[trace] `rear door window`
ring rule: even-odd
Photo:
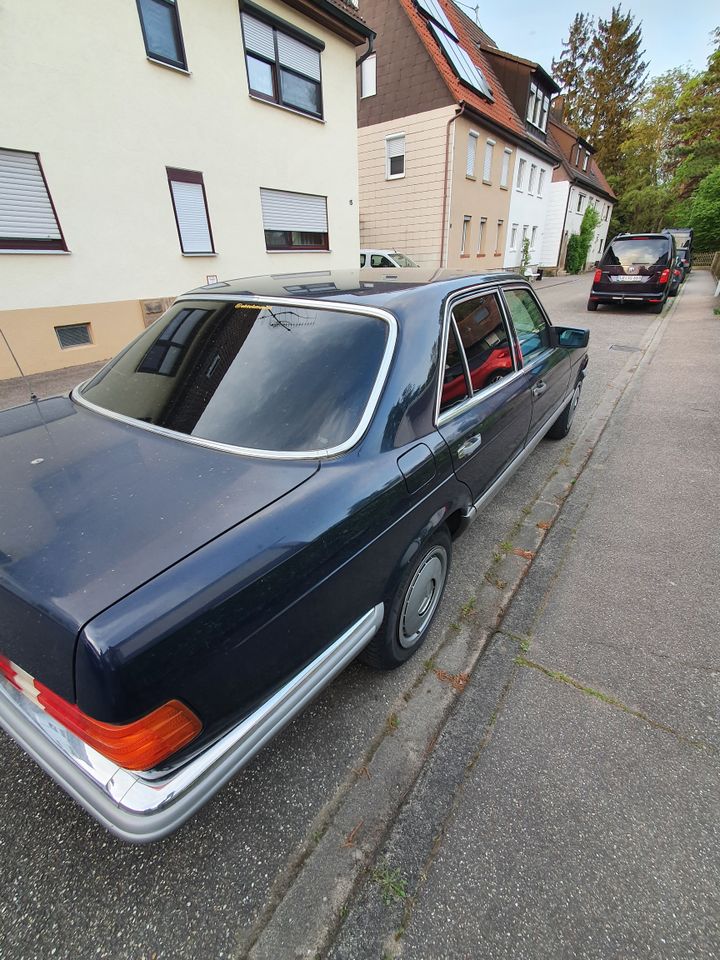
[[[392,267],[394,266],[393,262],[386,256],[376,254],[371,256],[371,266],[374,268],[383,268]]]
[[[442,387],[440,407],[440,412],[447,410],[460,403],[469,396],[468,386],[462,357],[455,332],[454,325],[451,325],[449,333]]]
[[[497,294],[488,294],[464,301],[454,307],[452,312],[467,360],[473,392],[478,392],[514,371],[509,337]]]
[[[519,289],[510,289],[503,292],[519,342],[524,362],[550,348],[550,336],[548,323],[537,300],[529,290]]]

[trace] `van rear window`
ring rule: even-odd
[[[670,241],[660,238],[629,238],[615,240],[605,252],[602,262],[604,266],[620,266],[624,268],[631,266],[658,266],[665,265],[669,262],[670,248]]]

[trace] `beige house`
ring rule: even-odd
[[[396,248],[423,265],[482,270],[503,268],[508,238],[510,204],[518,154],[536,158],[550,171],[560,162],[541,137],[533,135],[512,104],[486,50],[495,44],[449,0],[360,0],[360,11],[378,34],[373,54],[362,61],[359,90],[360,227],[362,248]]]
[[[0,379],[108,358],[160,313],[170,297],[213,280],[263,273],[280,274],[357,265],[359,245],[356,127],[356,60],[373,35],[351,0],[257,0],[117,0],[103,4],[74,0],[71,10],[53,0],[4,0],[0,36],[0,65],[6,93],[0,100]]]

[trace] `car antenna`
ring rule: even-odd
[[[14,353],[1,327],[0,330],[0,334],[6,346],[16,365],[24,384],[25,384],[30,392],[30,400],[33,402],[37,402],[39,398],[35,393],[28,379],[24,373],[15,354]]]

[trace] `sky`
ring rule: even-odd
[[[459,6],[474,19],[473,8],[478,3],[480,26],[493,38],[500,48],[538,62],[550,73],[553,57],[558,57],[576,11],[607,19],[611,16],[612,1],[577,0],[571,3],[538,4],[536,0],[516,0],[511,4],[490,3],[485,0],[468,0]],[[674,0],[624,0],[621,12],[631,11],[636,23],[642,22],[643,46],[651,77],[678,66],[688,66],[695,71],[704,69],[711,50],[710,32],[720,24],[720,5],[714,0],[697,0],[686,7]]]

